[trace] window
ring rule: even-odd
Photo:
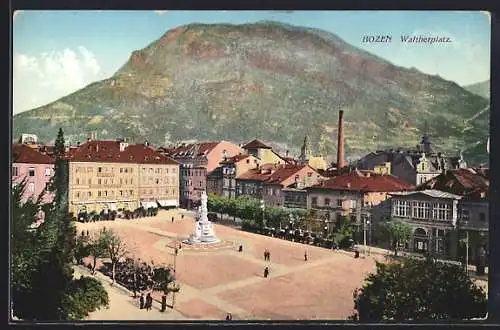
[[[118,191],[120,192],[120,196],[123,196],[123,191],[122,190]]]
[[[28,192],[34,192],[35,190],[35,184],[33,182],[29,182],[31,183],[28,183]]]
[[[92,183],[92,179],[89,178],[88,181],[88,185],[91,185]]]
[[[317,206],[317,197],[312,197],[311,204],[312,202],[312,206]]]
[[[98,167],[98,172],[101,173],[102,171],[102,167]]]
[[[106,189],[104,192],[105,197],[106,196],[108,196],[108,193]]]
[[[349,203],[349,208],[354,209],[357,207],[357,201],[355,200],[350,200]]]
[[[19,170],[17,166],[13,166],[12,169],[12,176],[17,177],[19,174]]]
[[[75,197],[78,198],[80,197],[80,192],[76,191],[78,192],[75,192]]]
[[[123,173],[123,168],[120,168],[120,173]]]
[[[157,177],[156,181],[156,184],[159,184],[159,179]]]
[[[433,206],[433,219],[443,221],[452,219],[451,218],[451,208],[449,204],[439,203],[435,203]]]
[[[133,190],[129,190],[129,195],[132,196],[133,196]]]
[[[98,191],[98,197],[101,197],[101,191]]]
[[[462,212],[461,217],[463,221],[468,221],[470,217],[470,215],[469,210],[462,210]]]
[[[413,202],[412,213],[412,217],[418,219],[429,219],[430,217],[430,205],[428,202],[424,202],[416,201],[417,202]]]
[[[393,200],[393,215],[395,216],[402,217],[406,217],[410,216],[410,204],[408,201],[400,200]]]
[[[101,185],[102,184],[102,180],[100,179],[98,179],[98,184]]]
[[[31,177],[35,176],[35,168],[31,167],[30,166],[28,173],[29,171],[29,176]]]
[[[486,214],[482,212],[479,214],[479,219],[481,222],[485,222],[486,220]]]
[[[199,187],[202,187],[202,181],[199,182]]]
[[[250,162],[249,158],[248,160],[247,158],[246,163],[249,164]]]
[[[308,172],[307,175],[308,177],[312,177],[312,172]]]
[[[88,167],[87,169],[87,173],[88,171],[89,173],[93,172],[93,168],[92,167]]]
[[[79,182],[79,178],[76,178],[76,185],[79,185],[80,181]]]
[[[330,198],[325,198],[324,202],[325,206],[329,206],[330,204]]]
[[[52,170],[51,172],[51,168],[46,168],[45,171],[45,176],[51,176]]]
[[[92,193],[90,190],[88,193],[88,197],[92,197]]]

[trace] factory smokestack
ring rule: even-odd
[[[337,154],[337,170],[340,174],[340,171],[344,166],[345,153],[344,148],[344,127],[343,118],[344,112],[345,111],[341,110],[339,111],[338,132]]]

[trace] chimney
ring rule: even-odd
[[[340,170],[344,167],[344,157],[345,159],[344,150],[344,126],[343,119],[344,111],[340,109],[339,113],[338,128],[338,133],[337,154],[337,170],[340,174]]]

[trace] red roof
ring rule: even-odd
[[[280,184],[287,179],[294,175],[308,165],[293,165],[287,164],[283,165],[265,164],[258,169],[252,169],[244,173],[237,177],[238,180],[260,181],[266,184]],[[315,171],[312,168],[311,171]]]
[[[363,171],[355,170],[329,179],[311,187],[311,189],[320,189],[337,190],[350,191],[373,192],[391,192],[407,190],[411,190],[413,187],[404,181],[394,176],[377,174],[370,171]]]
[[[486,173],[479,173],[475,170],[471,169],[457,169],[453,170],[449,170],[418,186],[416,190],[434,189],[458,195],[463,196],[471,192],[479,190],[487,191],[489,187],[489,181]]]
[[[250,142],[249,142],[242,147],[244,149],[272,149],[271,147],[263,143],[262,141],[256,139]]]
[[[55,160],[51,157],[45,154],[41,153],[36,149],[24,144],[14,144],[12,153],[13,157],[13,163],[41,164],[54,164]]]
[[[207,154],[213,150],[221,141],[217,141],[213,142],[203,142],[191,144],[185,144],[173,148],[167,149],[168,155],[172,157],[179,157],[190,156],[194,153],[196,153],[195,157],[196,156],[203,156]]]
[[[128,145],[121,151],[119,141],[92,140],[83,144],[76,148],[69,150],[66,155],[68,160],[80,162],[107,162],[145,164],[178,164],[177,162],[162,154],[143,144]]]

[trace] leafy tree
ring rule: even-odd
[[[101,236],[97,236],[93,233],[89,238],[87,244],[87,248],[88,256],[92,257],[91,273],[94,274],[96,269],[97,259],[102,258],[109,255],[108,248],[106,239]]]
[[[87,257],[90,255],[89,248],[89,236],[86,236],[82,231],[82,233],[77,239],[75,251],[75,258],[77,262],[77,264],[82,264],[82,262],[83,258]]]
[[[112,283],[115,284],[116,270],[116,266],[120,259],[128,255],[129,253],[128,249],[124,241],[112,231],[110,230],[103,230],[99,238],[97,245],[93,246],[102,246],[104,250],[104,256],[108,257],[111,261],[112,273]]]
[[[161,291],[164,295],[168,295],[171,292],[177,292],[181,289],[178,286],[174,285],[175,279],[172,268],[168,267],[160,267],[154,269],[152,278],[153,282],[152,290],[157,291]]]
[[[102,307],[107,307],[109,304],[109,297],[107,292],[100,281],[91,277],[83,277],[82,277],[72,282],[68,289],[67,295],[65,296],[63,306],[63,314],[65,314],[67,320],[79,320],[87,317],[89,313],[94,311]]]
[[[391,245],[394,250],[395,255],[397,255],[398,249],[399,244],[406,241],[411,237],[412,231],[411,227],[407,224],[401,221],[397,220],[391,220],[393,221],[388,221],[382,224],[381,223],[381,227],[382,233],[391,241]]]
[[[368,275],[364,287],[354,290],[354,307],[357,312],[349,318],[365,322],[378,322],[390,320],[396,321],[415,320],[441,320],[445,319],[458,320],[482,317],[487,313],[487,300],[485,292],[473,282],[459,266],[446,263],[442,263],[430,258],[423,260],[406,258],[401,261],[396,261],[386,264],[377,262],[377,273]]]

